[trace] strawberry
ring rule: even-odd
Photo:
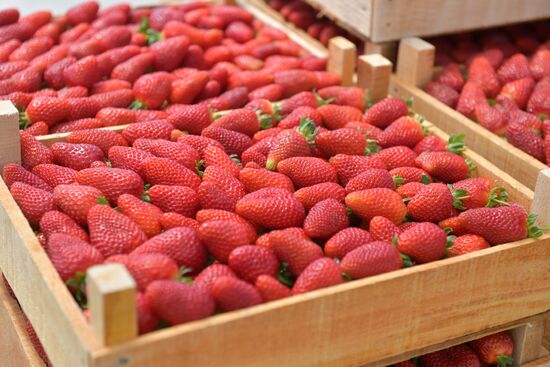
[[[334,99],[334,104],[340,105],[351,106],[357,108],[362,111],[364,111],[366,106],[366,94],[364,89],[357,87],[353,87],[333,86],[321,89],[318,93],[320,97],[326,100],[332,98]]]
[[[528,235],[531,236],[537,235],[532,230],[530,221],[524,209],[516,204],[508,206],[503,206],[492,208],[477,208],[468,210],[463,212],[459,215],[464,221],[464,226],[469,233],[476,234],[481,236],[493,245],[525,239]]]
[[[378,137],[379,143],[384,148],[395,146],[406,146],[412,148],[425,137],[420,123],[411,117],[404,116],[391,123]]]
[[[391,189],[383,188],[376,188],[349,193],[346,197],[345,201],[347,206],[356,214],[368,223],[375,216],[381,215],[391,220],[393,223],[398,224],[402,222],[406,214],[406,208],[402,201],[401,196]]]
[[[175,36],[159,42],[157,42],[150,46],[149,49],[154,55],[154,68],[158,71],[171,71],[177,68],[182,63],[190,43],[188,36]]]
[[[27,169],[31,169],[36,166],[42,164],[53,163],[53,155],[51,150],[47,147],[41,143],[33,136],[24,131],[20,131],[21,158],[22,166]]]
[[[151,306],[155,315],[164,321],[171,325],[175,325],[200,319],[210,316],[214,313],[216,305],[208,290],[202,287],[171,280],[159,280],[151,283],[146,290],[145,295]]]
[[[235,213],[227,211],[215,209],[204,209],[197,212],[196,216],[196,220],[201,223],[211,220],[230,220],[238,222],[242,224],[247,234],[250,243],[255,242],[257,237],[256,230],[249,221],[246,220],[242,217]]]
[[[454,63],[449,63],[451,64],[446,65],[442,72],[435,78],[435,81],[446,85],[457,91],[461,90],[464,84],[464,79],[461,71],[458,65]]]
[[[339,154],[330,158],[329,162],[336,170],[339,180],[342,185],[346,185],[349,181],[349,180],[370,168],[376,168],[385,169],[387,168],[384,162],[377,158],[373,157],[361,156]]]
[[[67,16],[69,21],[72,25],[76,25],[80,23],[91,23],[96,17],[97,13],[99,9],[99,4],[94,1],[87,1],[89,2],[84,2],[70,8],[67,12]]]
[[[260,292],[252,285],[242,280],[232,277],[223,276],[215,281],[211,289],[211,293],[217,304],[219,309],[223,311],[231,311],[253,306],[262,303],[262,298]]]
[[[348,122],[353,121],[360,121],[362,118],[362,111],[354,107],[347,106],[331,105],[330,104],[321,106],[316,110],[322,115],[323,123],[328,129],[332,130],[344,127]]]
[[[452,246],[447,249],[447,256],[452,257],[480,250],[485,249],[490,247],[489,243],[482,237],[474,234],[465,234],[457,237],[453,242]]]
[[[304,239],[308,240],[310,239],[305,233],[304,229],[299,227],[291,227],[275,232],[276,231],[269,232],[259,236],[255,242],[257,246],[264,247],[271,249],[273,248],[270,238],[271,233],[277,233],[279,232],[284,233]]]
[[[243,168],[239,174],[239,179],[245,187],[247,192],[253,192],[265,188],[269,188],[269,187],[285,189],[292,193],[294,190],[294,186],[291,180],[285,175],[281,173],[273,172],[263,168],[256,169],[248,168]]]
[[[44,122],[50,126],[67,118],[70,112],[70,108],[67,100],[61,99],[54,97],[34,97],[27,107],[26,113],[29,121],[33,123],[41,121]]]
[[[529,66],[529,62],[526,56],[519,53],[514,55],[504,62],[500,67],[497,72],[498,77],[501,83],[505,84],[518,79],[525,78],[532,78]]]
[[[81,170],[89,167],[92,162],[104,159],[104,153],[98,146],[90,144],[74,144],[62,142],[52,144],[51,149],[54,160],[57,164],[77,170]]]
[[[65,86],[64,71],[69,65],[71,65],[78,60],[74,57],[70,56],[64,58],[50,66],[45,70],[44,75],[44,80],[47,84],[47,85],[56,89],[59,89]]]
[[[8,9],[4,9],[0,11],[0,26],[3,26],[15,23],[19,20],[20,15],[18,10],[14,8],[10,8]]]
[[[298,277],[292,289],[292,294],[299,294],[343,283],[342,271],[339,265],[334,260],[327,258],[322,258],[315,260],[308,265]]]
[[[241,168],[228,156],[222,148],[215,145],[208,145],[204,150],[202,155],[204,159],[205,167],[214,166],[221,167],[227,170],[227,172],[237,177]],[[203,138],[211,141],[216,142],[215,140],[204,137]]]
[[[374,216],[371,220],[369,226],[369,230],[373,240],[380,241],[392,242],[395,236],[399,235],[401,231],[392,221],[382,216]]]
[[[29,66],[29,63],[26,61],[9,61],[4,63],[0,64],[0,79],[6,79],[10,78],[13,74],[19,71],[23,70]]]
[[[502,332],[486,336],[477,340],[471,341],[470,345],[482,362],[489,364],[498,364],[498,366],[506,366],[513,363],[512,358],[514,345],[512,340],[507,331]]]
[[[275,254],[279,260],[285,262],[288,266],[289,272],[295,277],[299,276],[307,267],[310,264],[316,260],[322,258],[323,254],[321,248],[313,242],[300,237],[293,233],[282,231],[272,231],[269,237],[272,248]]]
[[[497,97],[498,98],[505,97],[510,99],[514,101],[517,106],[521,109],[526,109],[527,104],[535,85],[535,81],[530,77],[526,77],[528,78],[523,78],[514,80],[504,84]]]
[[[349,227],[339,231],[335,234],[325,243],[324,250],[326,256],[333,258],[342,259],[349,252],[365,244],[372,242],[372,238],[368,231],[355,227]]]
[[[148,285],[157,280],[172,280],[177,278],[178,274],[178,265],[170,258],[160,253],[145,253],[137,254],[133,253],[129,256],[125,257],[122,263],[126,266],[130,274],[135,281],[139,291],[145,291]],[[121,255],[116,255],[106,259],[105,263],[117,262]]]
[[[89,210],[87,219],[91,242],[94,247],[101,252],[104,257],[120,254],[129,253],[148,239],[145,234],[137,224],[128,217],[105,205],[94,205]]]
[[[460,97],[459,93],[448,85],[438,82],[430,82],[423,88],[427,93],[441,102],[452,108],[456,107]]]
[[[257,277],[255,284],[256,287],[260,293],[264,302],[272,301],[288,297],[291,295],[291,291],[277,280],[277,279],[269,275],[261,275]]]
[[[342,187],[336,183],[330,182],[321,183],[302,188],[298,190],[294,193],[295,198],[303,204],[304,208],[308,211],[319,202],[328,199],[334,199],[338,201],[343,203],[346,195],[346,191]]]
[[[434,178],[440,180],[445,183],[451,183],[467,178],[469,171],[469,167],[464,158],[456,154],[449,152],[424,152],[417,157],[415,161],[415,165],[429,173]]]
[[[145,107],[147,109],[159,109],[165,101],[169,98],[171,87],[172,79],[168,73],[164,72],[154,72],[156,73],[146,74],[140,77],[134,82],[133,89],[136,101],[133,105],[137,108]]]
[[[76,276],[78,272],[85,273],[88,268],[94,265],[101,264],[104,258],[100,252],[83,239],[62,233],[53,233],[49,238],[46,247],[46,251],[52,263],[63,280],[66,281]]]
[[[92,144],[98,146],[106,154],[108,153],[110,148],[114,146],[127,146],[126,140],[119,134],[109,130],[81,130],[79,131],[75,131],[68,135],[66,141],[73,144]]]
[[[58,91],[57,94],[58,97],[63,99],[72,98],[86,97],[88,96],[88,92],[87,88],[80,86],[76,86],[74,87],[70,87],[64,88]]]
[[[395,246],[388,242],[384,241],[374,241],[360,246],[347,253],[343,258],[341,262],[341,267],[343,272],[353,279],[358,279],[397,270],[403,267],[403,261]]]
[[[132,57],[126,61],[122,62],[114,67],[110,75],[111,79],[115,79],[124,80],[133,83],[141,76],[147,72],[149,68],[152,68],[155,60],[155,55],[150,52],[145,52]]]
[[[61,185],[56,186],[53,193],[54,204],[64,213],[73,219],[80,225],[84,225],[87,223],[88,211],[99,202],[97,200],[106,200],[101,192],[97,189],[89,186],[59,184]]]
[[[470,118],[474,118],[476,105],[481,103],[485,103],[485,96],[483,91],[478,83],[469,81],[464,85],[464,87],[462,90],[458,101],[456,105],[456,110],[461,113]]]
[[[100,70],[100,65],[97,60],[96,56],[87,56],[67,66],[63,71],[64,81],[69,86],[75,86],[80,85],[89,88],[94,84],[100,81],[103,76]]]
[[[452,216],[453,206],[457,208],[463,208],[461,201],[460,203],[461,198],[468,195],[467,190],[456,190],[452,192],[446,185],[439,183],[432,183],[424,186],[418,193],[417,192],[407,204],[407,212],[408,216],[416,221],[423,222],[438,222]]]
[[[170,139],[172,131],[174,128],[172,124],[166,120],[162,119],[157,120],[153,120],[144,122],[137,122],[127,127],[122,131],[122,135],[129,143],[133,143],[136,139],[140,138],[159,139]]]
[[[39,224],[41,217],[48,211],[56,209],[55,206],[52,193],[21,182],[16,182],[10,187],[10,192],[23,213],[31,225],[35,226]]]
[[[160,218],[164,213],[157,207],[149,203],[145,202],[130,194],[121,194],[117,200],[117,205],[121,213],[127,216],[139,225],[148,238],[150,238],[159,234],[161,230]]]
[[[199,206],[199,199],[196,192],[191,188],[184,186],[172,185],[156,184],[148,190],[147,194],[153,204],[165,212],[174,212],[189,217],[193,217]]]
[[[227,263],[230,254],[235,248],[249,244],[248,237],[244,229],[244,225],[235,221],[227,220],[212,220],[202,223],[199,229],[199,234],[202,241],[208,250],[218,261]]]
[[[299,127],[303,123],[304,119],[312,121],[315,126],[320,126],[322,122],[322,118],[318,111],[308,106],[302,106],[295,109],[288,115],[280,121],[277,127],[284,129]]]
[[[109,79],[107,80],[101,81],[93,85],[91,89],[90,94],[100,94],[122,89],[132,89],[132,84],[126,80],[116,79]]]
[[[279,162],[276,169],[290,178],[296,187],[300,188],[326,182],[337,182],[337,174],[335,169],[327,162],[319,158],[311,157],[292,157]]]
[[[2,178],[9,189],[16,182],[21,182],[35,187],[47,191],[52,191],[52,187],[44,180],[40,177],[17,164],[6,164],[2,171]]]
[[[224,277],[232,277],[237,278],[237,276],[229,266],[224,264],[217,263],[213,263],[200,272],[200,273],[194,280],[194,284],[202,287],[210,291],[213,285],[219,278]]]
[[[264,66],[264,61],[250,55],[244,54],[242,55],[237,56],[233,59],[233,63],[239,68],[246,71],[250,71],[262,69]]]
[[[479,360],[475,353],[466,345],[458,345],[447,349],[427,354],[419,358],[425,367],[444,367],[448,366],[465,367],[480,367],[481,365]]]
[[[168,120],[177,129],[187,131],[192,134],[200,134],[204,128],[208,127],[212,122],[211,114],[207,107],[202,105],[172,105],[167,109],[168,115],[169,113]]]
[[[456,190],[459,189],[465,190],[467,196],[461,200],[462,204],[466,209],[470,209],[480,207],[493,207],[499,205],[507,205],[506,199],[508,195],[503,187],[496,187],[492,189],[493,180],[482,177],[477,178],[472,178],[459,181],[454,183],[452,187]]]
[[[204,59],[207,66],[211,68],[216,64],[220,62],[229,61],[233,58],[233,54],[230,48],[226,46],[221,45],[219,46],[214,46],[207,49],[204,54]]]
[[[531,74],[537,81],[545,77],[550,76],[550,49],[540,48],[532,57],[530,61],[530,68]]]
[[[513,145],[524,151],[539,160],[545,162],[544,145],[544,140],[540,135],[538,129],[525,126],[514,119],[514,115],[510,115],[510,122],[506,129],[506,139]]]
[[[367,110],[362,118],[356,119],[380,128],[384,128],[390,125],[394,121],[403,116],[407,116],[409,112],[407,104],[402,100],[398,98],[385,98],[376,103]],[[355,121],[354,119],[349,121]]]
[[[527,107],[527,111],[539,116],[540,117],[545,117],[550,115],[550,105],[548,97],[550,93],[550,77],[547,77],[540,80],[535,87],[528,102]]]
[[[233,74],[229,76],[228,83],[228,89],[233,89],[237,87],[246,87],[248,91],[252,91],[256,89],[274,83],[274,78],[272,74],[268,72],[261,70],[253,70],[251,71],[244,71]]]
[[[315,95],[310,91],[304,91],[294,95],[282,102],[280,111],[281,115],[286,116],[299,107],[306,107],[317,108],[319,104],[317,99]]]
[[[201,135],[208,138],[215,140],[221,143],[227,153],[232,154],[240,155],[248,148],[252,145],[251,139],[246,135],[238,132],[226,129],[219,127],[210,126],[202,131]]]
[[[283,98],[287,98],[300,92],[305,91],[310,91],[316,87],[316,80],[315,75],[313,72],[305,70],[284,70],[273,73],[275,83],[283,87]]]
[[[0,44],[0,62],[3,63],[7,62],[9,59],[9,55],[22,44],[21,43],[18,39],[12,39],[1,43]]]
[[[60,35],[60,43],[63,44],[70,44],[78,40],[78,39],[89,31],[91,27],[90,24],[86,23],[81,23],[77,25],[76,25],[70,29],[67,30]]]
[[[389,172],[390,175],[395,178],[396,176],[404,180],[401,185],[411,182],[429,183],[433,182],[429,174],[420,168],[414,167],[402,166],[404,167],[398,167],[391,170]]]
[[[278,84],[269,84],[262,87],[255,89],[248,94],[248,98],[251,100],[260,99],[266,99],[270,101],[280,101],[283,97],[284,91],[282,86]]]
[[[18,22],[6,26],[2,26],[1,31],[2,29],[2,35],[0,38],[0,42],[4,42],[8,41],[12,39],[16,39],[20,41],[24,41],[30,38],[33,34],[35,30],[32,24],[25,22]]]
[[[465,221],[463,217],[457,216],[453,216],[439,222],[438,225],[442,228],[446,230],[448,229],[454,235],[460,236],[461,235],[466,234]]]
[[[199,222],[194,219],[186,217],[178,213],[168,212],[169,213],[164,213],[161,217],[159,221],[161,226],[164,231],[174,228],[179,227],[189,227],[197,231],[198,231],[199,227]]]
[[[314,238],[327,239],[345,228],[349,227],[349,218],[345,206],[337,200],[333,199],[326,199],[316,204],[311,209],[305,219],[304,224],[304,230],[308,236]]]
[[[138,326],[139,334],[141,335],[155,330],[159,322],[158,318],[154,314],[151,307],[150,303],[143,292],[138,292],[136,296],[136,306],[137,310]]]
[[[366,145],[366,138],[358,130],[350,128],[343,128],[330,131],[323,131],[318,133],[315,138],[315,145],[325,157],[331,157],[338,154],[359,155],[363,155]]]
[[[168,230],[151,238],[142,244],[131,253],[134,254],[159,253],[169,257],[175,261],[179,267],[183,266],[188,269],[194,274],[198,274],[203,268],[206,262],[206,250],[204,246],[200,241],[197,231],[188,227],[176,227]]]
[[[135,172],[140,173],[141,162],[148,158],[156,157],[154,155],[148,152],[141,150],[129,147],[123,146],[114,146],[109,149],[108,154],[108,158],[113,168],[120,168],[129,169]]]
[[[366,170],[353,178],[349,180],[345,188],[347,193],[363,190],[377,188],[384,188],[395,189],[395,185],[394,180],[392,176],[387,170],[375,168],[371,168]]]
[[[303,157],[311,155],[309,145],[305,137],[295,130],[284,130],[276,136],[277,141],[273,147],[269,151],[267,159],[266,168],[271,170],[275,169],[280,161],[293,157]]]
[[[485,95],[489,97],[495,97],[498,93],[500,89],[500,82],[494,69],[486,58],[481,56],[473,58],[468,68],[468,82],[472,82],[478,84],[482,90]]]
[[[89,241],[88,235],[72,218],[61,212],[54,210],[45,213],[40,220],[40,228],[46,239],[49,239],[52,234],[60,233],[78,238],[84,241]]]
[[[83,119],[88,118],[93,118],[102,107],[101,102],[95,97],[102,95],[97,95],[87,98],[71,98],[65,99],[69,106],[69,112],[66,119],[70,121]],[[99,124],[101,123],[98,119],[95,124]],[[93,128],[91,125],[87,128]]]
[[[492,107],[487,103],[481,103],[475,106],[475,118],[479,124],[495,134],[502,135],[506,126],[507,122],[506,115],[498,109]]]
[[[264,275],[276,276],[279,267],[279,263],[272,250],[262,247],[250,245],[246,245],[234,249],[231,252],[228,259],[228,263],[232,270],[243,279],[254,284],[259,276]]]
[[[230,130],[239,132],[247,135],[251,138],[260,128],[260,119],[258,115],[254,112],[249,109],[243,108],[241,109],[234,110],[214,121],[211,126],[216,127],[224,128]]]
[[[199,199],[202,209],[220,209],[234,212],[236,203],[245,195],[244,185],[236,178],[225,172],[222,167],[210,166],[204,171],[203,181],[200,186],[198,192]]]
[[[140,139],[135,140],[133,146],[136,148],[142,149],[139,145],[140,142],[145,141],[150,141],[150,149],[145,149],[158,157],[168,158],[190,169],[195,169],[196,162],[200,160],[199,153],[194,148],[187,144],[183,143],[179,143],[158,139],[154,140],[150,139]]]
[[[198,97],[205,88],[209,80],[209,74],[205,71],[199,71],[181,79],[177,79],[172,82],[170,96],[170,103],[190,104]]]
[[[446,252],[446,234],[444,230],[440,228],[435,224],[427,222],[422,222],[402,232],[398,235],[397,248],[400,252],[411,257],[415,261],[418,263],[425,263],[441,259]]]

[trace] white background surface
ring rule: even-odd
[[[0,0],[0,9],[11,8],[17,8],[21,14],[26,14],[40,10],[51,10],[55,15],[64,12],[71,7],[84,1],[76,0]],[[123,2],[126,2],[137,5],[151,5],[156,3],[159,1],[151,0],[98,0],[102,7],[103,7]]]

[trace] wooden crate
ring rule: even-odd
[[[505,139],[491,132],[457,111],[444,104],[421,89],[426,84],[431,81],[434,74],[434,60],[435,48],[430,44],[418,38],[409,38],[401,41],[399,52],[396,76],[392,77],[390,93],[397,96],[412,100],[412,106],[415,111],[424,116],[440,128],[450,133],[462,133],[466,135],[466,144],[480,154],[530,188],[534,189],[539,173],[548,166],[509,143]]]
[[[427,36],[464,31],[546,18],[550,16],[550,7],[546,0],[474,0],[452,1],[430,0],[363,0],[345,1],[323,0],[305,0],[339,25],[353,33],[362,35],[373,42],[395,41],[404,37],[415,36]]]
[[[52,265],[4,183],[0,181],[0,220],[3,229],[0,234],[0,267],[13,287],[23,309],[33,324],[55,366],[171,366],[178,365],[201,366],[358,366],[369,362],[373,366],[403,353],[417,353],[424,348],[536,315],[550,309],[550,274],[547,269],[550,252],[550,233],[538,239],[528,239],[495,247],[481,251],[372,277],[290,298],[165,329],[135,338],[135,324],[128,321],[135,319],[134,299],[135,286],[123,267],[114,265],[97,267],[88,274],[92,325],[87,324],[80,310]],[[550,169],[541,173],[539,189],[535,194],[510,176],[473,151],[467,150],[465,155],[477,165],[477,173],[493,179],[507,188],[511,198],[538,213],[541,224],[550,225],[550,200],[545,189],[550,183]],[[6,132],[1,134],[0,150],[7,149],[1,142],[18,140],[16,109],[10,104],[3,102],[0,106],[0,125]],[[381,86],[389,76],[388,63],[370,55],[361,57],[366,70],[374,74],[359,78]],[[17,162],[14,152],[0,152],[0,157],[10,157]],[[444,138],[448,136],[433,126],[434,133]],[[373,75],[380,71],[386,78]]]

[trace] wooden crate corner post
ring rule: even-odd
[[[353,84],[353,78],[355,71],[357,52],[356,46],[350,41],[343,37],[338,36],[330,39],[328,48],[329,52],[327,67],[328,71],[340,76],[343,86],[349,86]]]
[[[541,171],[538,176],[535,188],[534,194],[534,198],[531,210],[533,213],[537,215],[537,225],[541,227],[550,227],[550,168],[546,168]]]
[[[396,60],[397,52],[397,47],[398,43],[395,41],[383,42],[379,42],[365,41],[365,49],[364,54],[367,55],[375,54],[379,54],[390,60],[393,64]]]
[[[15,106],[9,101],[0,101],[0,171],[7,163],[21,163],[20,145],[19,136],[19,113]]]
[[[514,362],[513,366],[521,366],[527,363],[532,362],[541,358],[548,356],[548,350],[543,346],[543,342],[545,325],[545,319],[537,319],[539,320],[534,320],[520,327],[511,330],[510,334],[514,342],[514,352],[513,356]]]
[[[107,264],[91,267],[87,272],[88,296],[88,301],[90,313],[90,320],[92,328],[99,339],[102,345],[107,346],[130,340],[138,336],[137,326],[136,295],[136,283],[122,264]]]
[[[378,54],[373,54],[371,55],[363,55],[358,58],[357,73],[357,83],[359,87],[366,88],[368,91],[369,101],[374,103],[388,96],[389,88],[392,70],[392,63],[386,58]]]
[[[435,47],[429,43],[417,37],[403,38],[399,44],[397,63],[397,76],[403,81],[413,85],[421,87],[430,82],[432,78],[435,56]]]

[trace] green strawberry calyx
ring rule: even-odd
[[[186,275],[192,272],[192,269],[183,266],[179,269],[178,276],[178,280],[181,282],[191,284],[193,283],[193,278]]]
[[[202,179],[204,173],[205,167],[205,161],[202,159],[195,162],[195,169],[200,178]]]
[[[465,161],[467,163],[469,172],[471,172],[477,169],[477,167],[470,159],[466,158]]]
[[[143,34],[146,38],[148,46],[163,39],[163,35],[162,33],[151,28],[149,18],[145,16],[141,18],[140,25],[138,32]]]
[[[453,198],[453,207],[459,210],[464,210],[465,208],[462,203],[462,199],[463,200],[470,198],[468,191],[464,189],[454,189],[451,183],[448,186],[451,191]]]
[[[129,106],[128,109],[135,110],[145,110],[147,109],[143,102],[138,100],[134,100]]]
[[[260,124],[260,130],[265,130],[273,127],[273,118],[270,114],[264,113],[260,110],[256,110],[258,111],[255,111],[258,116],[259,126]]]
[[[422,182],[425,186],[426,185],[430,184],[431,181],[429,176],[425,174],[422,174],[421,177],[421,184]]]
[[[513,359],[511,356],[503,355],[499,355],[501,356],[497,356],[496,361],[497,359],[497,366],[500,367],[505,367],[513,364]]]
[[[306,117],[302,117],[299,126],[297,127],[297,131],[301,134],[303,135],[310,145],[314,145],[314,141],[315,137],[319,131],[319,127],[316,126],[312,120]]]
[[[403,262],[403,267],[405,268],[412,267],[414,264],[413,260],[407,255],[400,253],[400,256]]]
[[[241,161],[238,156],[237,154],[231,154],[230,157],[231,161],[232,161],[238,165],[241,166]]]
[[[490,191],[487,204],[486,203],[486,207],[494,207],[500,205],[508,206],[510,205],[507,201],[509,195],[508,194],[505,188],[501,186],[491,189]]]
[[[19,126],[20,130],[25,130],[30,126],[30,122],[28,118],[28,116],[25,110],[26,109],[23,109],[19,111]]]
[[[325,99],[323,99],[315,90],[313,93],[316,100],[318,106],[321,106],[333,103],[335,100],[335,98],[333,97]]]
[[[531,238],[537,238],[543,235],[543,231],[550,231],[550,227],[539,227],[534,224],[536,224],[537,214],[532,213],[528,215],[527,224],[528,237]]]
[[[364,155],[367,156],[371,155],[381,150],[382,149],[378,144],[378,140],[374,139],[366,139],[366,144],[365,148]]]
[[[393,175],[392,178],[396,187],[399,187],[405,183],[406,179],[397,175]]]
[[[277,279],[283,284],[291,288],[294,284],[294,280],[289,270],[288,269],[288,264],[285,262],[281,262],[277,274]]]
[[[461,154],[465,149],[465,142],[464,144],[465,135],[463,134],[452,134],[449,136],[447,148],[446,146],[447,151],[457,154]]]
[[[448,249],[453,247],[451,246],[454,246],[457,236],[453,235],[448,235],[446,241],[446,248]]]
[[[65,283],[69,288],[73,294],[75,299],[82,309],[87,309],[87,299],[85,290],[86,284],[86,274],[83,272],[76,272],[73,277],[65,281]]]
[[[98,198],[97,196],[97,203],[101,205],[107,205],[108,207],[109,203],[108,200],[103,196],[99,196]]]

